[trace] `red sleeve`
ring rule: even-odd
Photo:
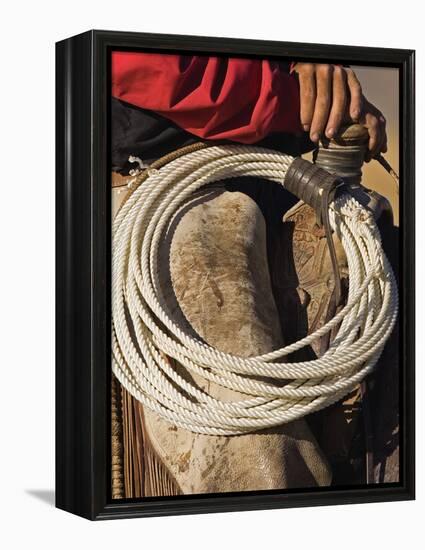
[[[300,131],[299,112],[299,92],[297,80],[276,62],[264,60],[197,56],[182,56],[169,54],[112,52],[112,95],[116,98],[139,107],[157,112],[189,132],[205,139],[227,139],[242,143],[255,143],[270,133],[279,131],[292,133]]]

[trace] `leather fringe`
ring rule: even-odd
[[[161,460],[151,443],[145,430],[143,428],[144,446],[144,459],[143,461],[145,469],[144,476],[144,496],[173,496],[183,494],[177,482]],[[144,427],[142,407],[138,404],[140,412],[141,423]]]
[[[122,422],[122,415],[121,392],[118,381],[113,374],[111,380],[111,487],[112,499],[119,499],[124,497],[123,455]]]
[[[121,404],[120,422],[122,429],[122,459],[120,463],[113,455],[113,465],[112,498],[140,498],[150,496],[172,496],[182,494],[181,489],[160,458],[150,442],[144,427],[143,407],[114,379],[120,390]],[[116,425],[118,416],[115,416]]]

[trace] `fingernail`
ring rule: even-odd
[[[311,137],[311,140],[315,142],[319,140],[319,134],[317,133],[313,133]]]
[[[304,124],[303,127],[304,131],[309,131],[310,127],[308,124]]]
[[[328,138],[332,138],[333,137],[335,132],[333,128],[329,128],[326,132],[326,134]]]
[[[358,119],[360,115],[360,111],[359,110],[355,110],[354,112],[353,110],[352,117],[354,119]]]

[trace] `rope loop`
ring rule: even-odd
[[[335,316],[323,326],[299,341],[260,356],[245,358],[222,352],[183,331],[170,316],[161,289],[158,272],[158,255],[163,238],[180,206],[206,185],[239,176],[254,176],[284,185],[286,174],[294,159],[282,153],[254,146],[230,145],[209,146],[202,144],[174,152],[166,158],[155,161],[153,169],[137,176],[137,184],[114,219],[112,243],[112,369],[123,386],[141,403],[174,425],[187,430],[208,435],[238,435],[286,423],[328,406],[344,397],[373,370],[396,322],[398,307],[398,294],[394,275],[382,248],[379,232],[373,217],[347,192],[342,191],[329,205],[329,224],[340,240],[347,256],[349,275],[348,301]],[[285,358],[332,331],[338,331],[328,350],[316,360],[286,363]],[[232,401],[222,401],[179,374],[175,360],[190,373],[240,394]]]

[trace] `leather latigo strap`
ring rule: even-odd
[[[344,183],[342,179],[301,158],[296,158],[289,167],[285,177],[284,184],[285,188],[311,207],[315,211],[318,224],[323,225],[329,249],[334,277],[335,293],[335,298],[336,306],[339,305],[341,298],[341,281],[329,217],[329,205],[334,199],[337,187]]]

